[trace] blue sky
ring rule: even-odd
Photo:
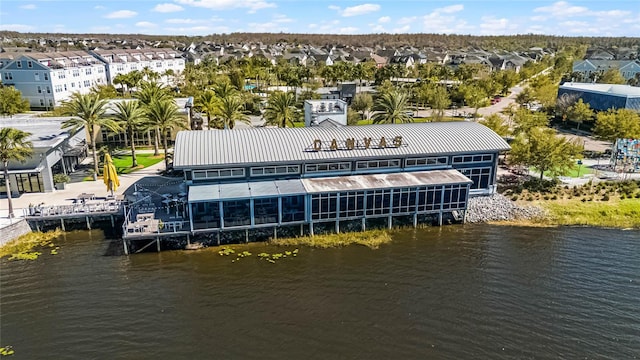
[[[638,0],[606,1],[529,1],[511,0],[491,1],[469,0],[465,1],[397,0],[376,1],[314,0],[169,0],[94,1],[88,0],[63,1],[46,0],[0,0],[0,29],[27,32],[170,34],[181,35],[205,35],[214,33],[253,32],[327,33],[336,34],[399,33],[432,33],[493,35],[530,33],[571,36],[640,36],[640,5]]]

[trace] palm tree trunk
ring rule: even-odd
[[[129,137],[127,132],[125,132],[124,135],[124,146],[127,147],[128,147],[128,139]]]
[[[94,167],[93,181],[97,181],[98,175],[98,163],[96,151],[96,147],[94,135],[94,131],[90,129],[89,134],[91,141],[92,155]]]
[[[11,184],[8,171],[8,161],[4,161],[3,163],[4,169],[4,175],[7,192],[8,208],[8,216],[9,218],[13,218],[14,216],[11,192]]]
[[[133,139],[134,134],[133,133],[133,129],[130,128],[129,130],[129,134],[131,139],[131,146],[132,164],[132,168],[134,168],[138,166],[136,156],[135,143]]]
[[[168,152],[167,139],[167,135],[166,131],[163,131],[163,144],[165,164],[165,171],[168,170],[169,161]]]
[[[154,156],[159,156],[159,129],[156,127],[154,130]]]

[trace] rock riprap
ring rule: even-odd
[[[494,194],[490,196],[478,196],[469,198],[468,207],[466,218],[466,222],[471,223],[479,223],[493,221],[501,221],[524,220],[542,218],[546,216],[545,210],[539,207],[533,206],[520,206],[506,197],[500,194]]]

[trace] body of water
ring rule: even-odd
[[[467,225],[397,232],[392,243],[375,250],[359,246],[322,250],[300,247],[298,256],[282,259],[273,264],[257,258],[256,253],[285,250],[254,243],[239,248],[255,255],[232,262],[235,257],[220,256],[215,248],[191,252],[177,251],[121,256],[107,254],[118,244],[104,238],[100,231],[70,233],[55,243],[61,247],[57,256],[45,253],[35,261],[0,261],[0,345],[13,345],[16,359],[427,359],[632,359],[640,357],[640,232],[590,228],[531,228]]]

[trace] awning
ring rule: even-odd
[[[255,198],[301,195],[316,193],[351,191],[397,188],[462,184],[469,184],[473,182],[457,170],[451,169],[447,170],[437,170],[417,172],[411,172],[330,177],[303,179],[267,181],[208,185],[190,186],[188,198],[189,203],[233,200]]]

